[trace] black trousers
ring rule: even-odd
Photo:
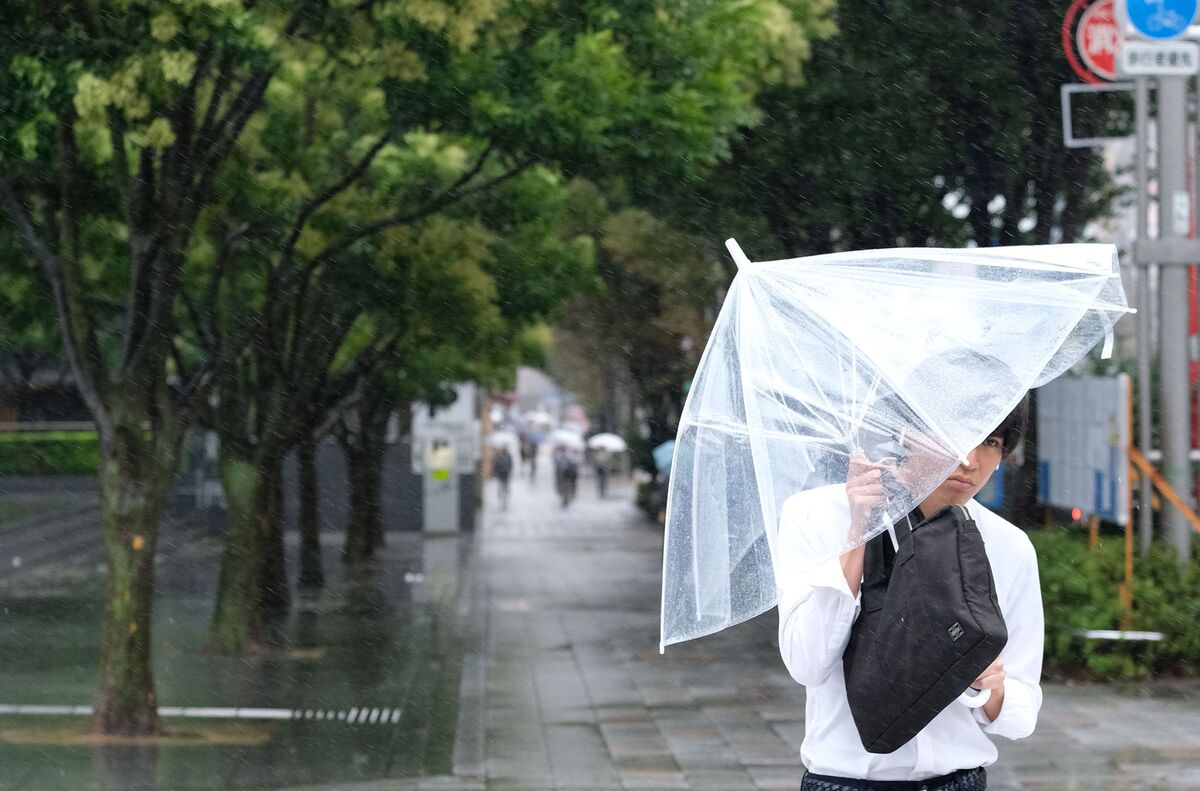
[[[987,786],[986,771],[981,767],[968,770],[960,770],[950,774],[919,781],[888,781],[835,777],[806,772],[803,778],[801,787],[802,791],[985,791]]]

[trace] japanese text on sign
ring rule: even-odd
[[[1200,71],[1200,47],[1192,42],[1175,42],[1167,44],[1147,42],[1127,41],[1121,51],[1121,65],[1124,73],[1132,75],[1191,75]]]

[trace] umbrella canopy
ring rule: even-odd
[[[522,419],[526,424],[547,427],[552,426],[555,422],[553,416],[547,412],[540,410],[535,410],[524,413]]]
[[[495,448],[507,448],[513,455],[519,455],[520,449],[520,440],[516,433],[506,430],[498,430],[492,432],[488,438],[489,445]]]
[[[569,448],[579,450],[584,450],[585,444],[582,435],[577,432],[566,429],[558,429],[551,433],[548,438],[549,445],[560,445]]]
[[[667,506],[662,611],[662,646],[712,633],[761,613],[777,603],[772,551],[784,502],[824,487],[844,486],[852,453],[894,460],[896,482],[868,531],[850,540],[843,525],[799,524],[807,554],[800,573],[872,538],[927,497],[977,445],[995,430],[1026,392],[1066,371],[1101,340],[1110,353],[1113,323],[1129,310],[1119,276],[1115,247],[1108,245],[1065,245],[957,250],[923,248],[857,252],[751,264],[731,240],[729,246],[739,267],[706,346],[681,416]]]
[[[651,454],[658,472],[670,473],[676,444],[676,440],[669,440],[652,449]]]
[[[611,433],[599,433],[587,439],[587,447],[599,450],[605,450],[612,453],[619,453],[625,451],[627,447],[626,442],[618,435]]]

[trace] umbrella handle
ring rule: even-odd
[[[991,695],[991,689],[975,690],[969,688],[961,694],[958,699],[965,706],[972,709],[981,707],[987,703]]]

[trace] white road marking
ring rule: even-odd
[[[355,724],[397,724],[402,714],[402,708],[362,708],[354,707],[348,710],[329,710],[235,707],[164,707],[158,709],[159,716],[166,718],[233,719],[284,721],[304,719],[333,720]],[[90,716],[94,711],[90,705],[0,704],[0,715],[77,716]]]

